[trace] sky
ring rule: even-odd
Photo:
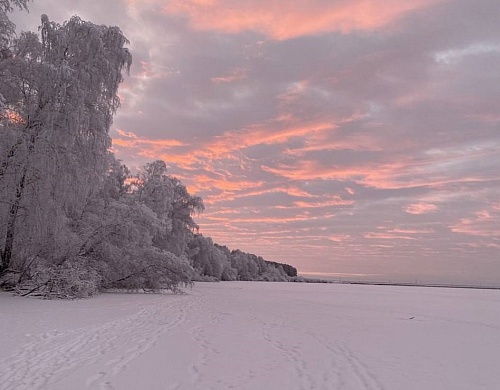
[[[388,281],[500,284],[500,22],[499,0],[169,0],[36,0],[30,4],[30,13],[15,13],[12,17],[20,30],[36,30],[42,13],[59,23],[75,14],[94,23],[119,26],[128,38],[134,63],[120,90],[122,104],[110,132],[116,156],[134,171],[147,162],[163,158],[171,174],[181,179],[191,193],[203,197],[206,211],[195,218],[201,233],[230,248],[258,254],[267,259],[292,264],[303,274]]]

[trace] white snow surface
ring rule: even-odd
[[[107,293],[92,299],[69,301],[50,301],[22,298],[0,292],[0,390],[45,389],[172,389],[312,389],[387,390],[500,389],[500,291],[412,287],[250,282],[224,282],[220,283],[198,283],[184,295]]]

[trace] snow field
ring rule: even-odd
[[[104,294],[96,298],[76,301],[45,301],[15,297],[0,293],[0,390],[25,389],[162,389],[244,389],[331,389],[368,390],[497,389],[500,382],[500,291],[410,287],[248,282],[226,282],[222,283],[198,283],[184,295],[158,294]]]

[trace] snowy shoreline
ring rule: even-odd
[[[467,289],[490,290],[500,290],[500,286],[488,285],[457,284],[435,283],[416,282],[416,283],[407,282],[373,281],[340,281],[333,279],[324,279],[304,277],[304,283],[326,283],[337,284],[358,285],[381,286],[408,287],[424,287],[437,288],[460,289]]]
[[[91,299],[71,301],[48,301],[15,297],[0,292],[0,378],[0,390],[21,389],[233,389],[416,389],[495,389],[500,380],[497,363],[500,357],[500,292],[492,290],[456,289],[329,284],[238,282],[198,283],[184,295],[160,294],[104,294]]]

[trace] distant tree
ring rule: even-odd
[[[230,262],[231,252],[226,246],[222,246],[215,243],[214,245],[218,253],[218,257],[223,259],[222,262],[223,265],[222,268],[221,280],[226,281],[232,281],[237,280],[238,273],[236,269],[232,267]]]
[[[192,254],[191,261],[195,269],[200,276],[206,276],[225,281],[236,280],[237,274],[237,270],[232,268],[229,259],[230,253],[228,249],[213,243],[212,239],[199,234],[195,234],[188,245],[189,249]]]
[[[268,264],[273,266],[277,268],[280,267],[283,269],[286,274],[290,277],[297,277],[298,273],[296,272],[298,272],[296,268],[288,264],[274,262],[270,261],[266,261]]]

